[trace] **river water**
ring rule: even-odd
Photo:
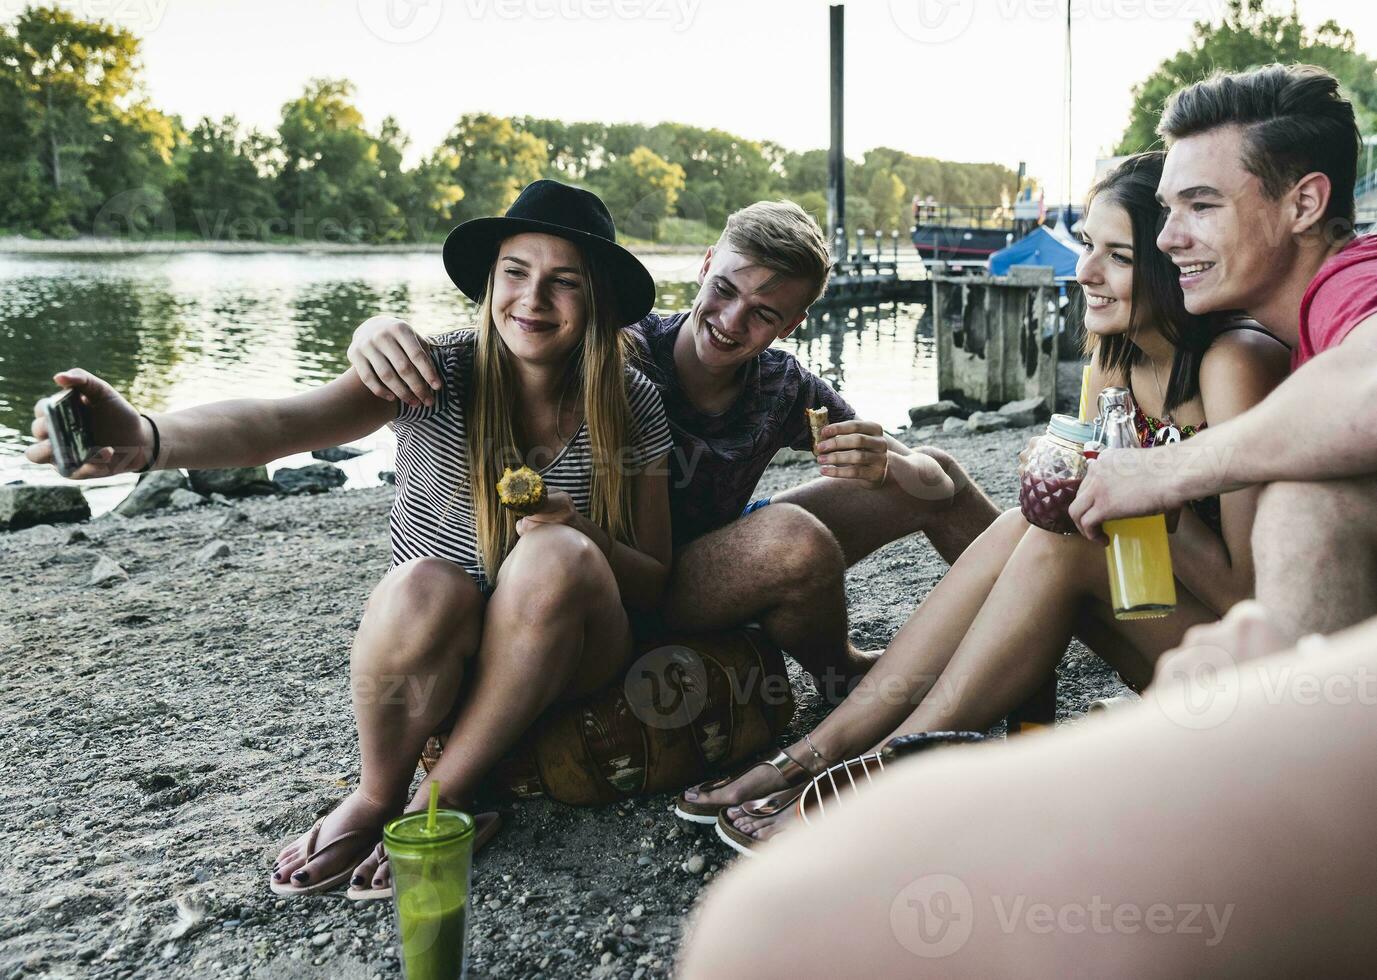
[[[437,254],[217,254],[190,252],[81,257],[0,255],[0,481],[62,482],[53,469],[29,465],[20,454],[29,442],[33,402],[55,390],[50,377],[58,370],[79,365],[106,379],[142,410],[167,411],[225,398],[286,396],[329,380],[348,368],[346,352],[353,330],[363,319],[383,311],[404,317],[423,333],[437,333],[473,323],[474,307],[449,283]],[[835,386],[862,416],[894,429],[907,423],[907,408],[936,398],[936,359],[923,304],[889,304],[855,309],[815,307],[807,323],[779,344]],[[647,255],[644,259],[659,283],[658,310],[675,311],[691,305],[700,255]],[[391,438],[386,430],[356,445],[371,452],[342,464],[353,487],[376,484],[378,471],[391,468]],[[83,486],[97,514],[116,504],[133,480],[128,476]],[[269,466],[302,465],[309,457],[290,457]]]

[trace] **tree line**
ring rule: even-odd
[[[380,242],[434,241],[460,220],[503,211],[526,183],[544,176],[585,185],[603,196],[623,233],[644,240],[699,242],[714,235],[730,212],[759,199],[788,197],[825,220],[826,150],[797,151],[723,131],[669,122],[654,124],[579,122],[473,113],[462,115],[442,143],[408,166],[409,138],[391,115],[371,129],[353,102],[354,86],[344,79],[312,79],[300,96],[284,104],[276,133],[245,127],[233,116],[187,123],[152,106],[141,88],[140,41],[131,32],[51,6],[30,6],[0,31],[0,230],[49,236],[100,235],[245,240]],[[914,195],[952,203],[996,204],[1013,196],[1017,177],[1005,165],[953,163],[878,147],[847,163],[847,215],[850,228],[907,230]]]
[[[1220,20],[1195,22],[1189,45],[1161,63],[1155,71],[1134,88],[1129,122],[1114,153],[1128,154],[1161,145],[1155,131],[1166,101],[1174,91],[1219,71],[1240,71],[1272,63],[1310,63],[1330,71],[1339,81],[1343,92],[1353,104],[1361,132],[1372,133],[1377,122],[1377,61],[1358,51],[1354,34],[1331,19],[1310,30],[1301,22],[1296,4],[1275,7],[1265,0],[1229,0]]]
[[[98,235],[216,239],[375,242],[434,241],[460,220],[503,211],[526,183],[543,176],[579,183],[603,195],[623,233],[643,240],[694,243],[711,240],[730,212],[756,200],[787,196],[824,221],[828,155],[822,148],[799,152],[716,129],[666,122],[655,124],[584,122],[473,113],[462,115],[440,145],[408,164],[409,139],[393,116],[370,128],[353,102],[354,86],[342,79],[313,79],[298,97],[284,104],[275,133],[242,126],[233,116],[187,123],[152,106],[142,89],[139,39],[127,31],[50,6],[29,6],[0,32],[0,232],[55,236]],[[1196,23],[1192,40],[1135,88],[1129,122],[1115,152],[1129,153],[1158,144],[1155,127],[1170,92],[1219,69],[1238,70],[1273,61],[1317,63],[1336,73],[1354,104],[1364,133],[1377,121],[1377,62],[1358,51],[1353,34],[1332,21],[1308,31],[1294,8],[1278,13],[1264,0],[1230,0],[1220,21]],[[847,163],[847,223],[851,229],[907,230],[915,196],[952,204],[1002,204],[1016,193],[1016,174],[1004,165],[953,163],[880,146]]]

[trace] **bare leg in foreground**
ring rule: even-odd
[[[905,763],[854,806],[819,825],[798,829],[713,884],[690,932],[678,975],[684,979],[939,975],[947,977],[1047,976],[1253,977],[1364,974],[1377,954],[1376,850],[1368,846],[1377,782],[1363,777],[1377,748],[1372,702],[1377,695],[1377,622],[1332,637],[1326,649],[1248,659],[1254,642],[1233,613],[1203,641],[1164,658],[1158,681],[1143,704],[1079,727],[996,746],[941,750]]]

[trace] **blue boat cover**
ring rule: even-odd
[[[992,254],[989,260],[989,272],[994,275],[1005,275],[1012,266],[1035,266],[1052,267],[1056,277],[1074,277],[1078,255],[1077,250],[1050,232],[1043,226],[1039,226],[1023,238]]]

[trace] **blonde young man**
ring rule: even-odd
[[[914,450],[885,435],[879,423],[865,421],[826,383],[773,343],[794,333],[826,287],[832,264],[826,242],[814,219],[792,202],[758,202],[731,215],[718,242],[706,251],[698,276],[700,288],[690,311],[664,316],[653,313],[628,329],[641,351],[641,367],[660,389],[675,445],[671,458],[671,504],[675,558],[663,616],[670,627],[685,630],[712,630],[753,621],[822,683],[828,696],[845,694],[843,682],[864,673],[876,655],[856,650],[848,641],[844,569],[890,541],[921,531],[950,562],[997,517],[997,510],[949,456],[935,449]],[[406,322],[380,315],[358,327],[348,357],[372,391],[416,403],[430,400],[435,379],[421,341]],[[830,411],[819,449],[820,478],[765,500],[751,501],[759,477],[780,447],[811,448],[805,410],[822,406]]]

